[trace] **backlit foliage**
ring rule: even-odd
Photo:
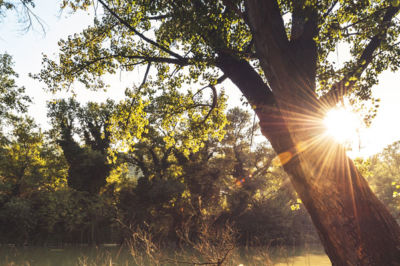
[[[186,156],[199,150],[209,138],[222,138],[224,133],[223,129],[226,123],[225,112],[225,97],[222,93],[218,99],[218,104],[210,111],[212,103],[202,102],[202,94],[197,92],[197,96],[191,92],[183,93],[172,88],[168,93],[155,94],[151,91],[138,91],[140,90],[127,91],[128,99],[121,102],[117,105],[117,109],[112,118],[110,126],[114,145],[112,151],[134,151],[136,142],[149,143],[153,142],[153,136],[159,136],[166,145],[166,148],[173,147],[182,151]]]
[[[109,0],[96,3],[98,5],[105,4],[111,10],[104,10],[104,15],[98,16],[92,26],[79,33],[60,41],[60,51],[59,58],[55,60],[45,56],[43,62],[45,69],[35,77],[46,82],[52,91],[67,87],[76,79],[92,89],[106,86],[100,76],[122,70],[130,71],[141,65],[151,64],[152,68],[156,70],[154,83],[161,84],[164,89],[175,88],[198,81],[214,83],[217,77],[218,55],[225,53],[248,60],[258,69],[257,57],[254,52],[251,32],[248,26],[245,10],[245,1],[154,1],[144,0],[138,1]],[[377,84],[377,75],[386,69],[397,70],[400,63],[400,49],[398,43],[400,22],[396,19],[386,23],[382,17],[387,10],[398,5],[398,1],[312,1],[308,0],[296,1],[283,0],[278,2],[284,19],[288,38],[295,38],[297,27],[292,24],[303,23],[316,19],[318,24],[318,34],[314,39],[318,49],[317,70],[317,89],[321,95],[346,76],[353,87],[352,99],[371,100],[371,86]],[[363,61],[363,52],[370,39],[382,33],[382,41],[370,62]],[[87,9],[91,1],[65,0],[62,7],[71,7],[75,10],[80,8]],[[350,51],[350,57],[340,57],[338,65],[337,54],[341,47]],[[367,115],[368,120],[374,116],[373,112]]]

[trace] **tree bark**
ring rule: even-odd
[[[317,230],[323,246],[333,265],[400,265],[400,228],[383,204],[379,201],[353,163],[346,155],[344,148],[323,134],[322,119],[325,112],[323,102],[319,100],[314,91],[315,85],[316,50],[314,42],[302,43],[302,49],[293,48],[283,34],[278,34],[282,24],[276,22],[274,15],[266,16],[262,11],[271,12],[277,9],[273,1],[253,1],[247,3],[256,6],[249,14],[258,57],[268,81],[269,87],[246,61],[220,53],[216,65],[237,85],[254,109],[258,116],[262,133],[267,138],[278,155],[298,194],[308,211]]]
[[[254,76],[249,80],[250,72],[246,72],[246,62],[224,60],[225,64],[220,63],[220,67],[242,91],[252,105],[256,107],[255,110],[260,120],[260,126],[263,134],[270,142],[275,151],[280,155],[285,171],[289,174],[296,191],[307,209],[317,230],[325,250],[333,265],[400,265],[400,228],[383,204],[378,200],[352,162],[346,155],[344,148],[325,137],[320,138],[321,130],[316,126],[311,126],[305,130],[299,130],[300,125],[295,121],[300,120],[302,125],[305,122],[300,117],[305,114],[292,114],[286,122],[280,110],[270,98],[269,93],[265,93],[264,98],[259,93],[257,99],[253,98],[257,89],[269,92],[268,86]],[[294,122],[296,133],[292,135],[287,125]],[[232,68],[237,71],[227,69]],[[315,116],[319,116],[318,112]]]

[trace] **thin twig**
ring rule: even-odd
[[[138,92],[140,92],[142,88],[145,84],[150,70],[151,64],[151,62],[149,62],[147,66],[146,71],[144,75],[144,77],[141,84],[138,88]],[[128,117],[125,124],[126,129],[129,123],[132,112],[132,108],[135,103],[135,101],[136,100],[132,99],[131,105],[130,105]]]

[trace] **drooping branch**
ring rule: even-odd
[[[115,12],[102,0],[98,0],[106,10],[122,24],[128,28],[129,30],[133,32],[146,42],[160,49],[170,55],[176,58],[181,60],[184,59],[182,56],[174,52],[162,45],[147,37],[134,28],[129,22],[124,19]]]
[[[213,84],[208,85],[200,89],[195,93],[194,93],[193,97],[195,96],[205,89],[212,85],[214,85],[214,86],[222,83],[227,77],[225,74],[223,75],[217,79],[215,83]]]
[[[209,85],[208,88],[209,86],[212,90],[213,96],[212,103],[211,107],[209,111],[205,117],[203,121],[204,122],[208,119],[212,112],[217,106],[217,100],[218,94],[217,96],[217,91],[214,85]]]
[[[212,100],[212,104],[210,105],[210,109],[205,117],[202,122],[203,123],[208,119],[212,112],[217,106],[218,102],[218,96],[217,91],[215,87],[215,85],[222,83],[227,77],[225,74],[223,75],[217,79],[215,84],[210,84],[202,88],[196,92],[193,96],[194,98],[194,96],[202,91],[207,88],[211,88],[213,96]],[[197,104],[196,106],[201,106],[201,104]],[[202,106],[204,106],[203,104]]]
[[[377,34],[371,38],[360,57],[357,61],[355,69],[349,73],[339,81],[333,85],[329,92],[324,95],[320,98],[325,107],[332,107],[336,105],[342,98],[352,90],[356,82],[361,76],[365,70],[372,61],[374,57],[374,53],[380,46],[386,35],[388,29],[391,21],[399,11],[399,7],[390,6],[385,13],[382,20],[380,29],[379,29]]]
[[[25,14],[26,18],[25,16],[24,23],[28,22],[24,30],[27,31],[32,28],[35,21],[38,23],[44,35],[46,33],[45,24],[45,22],[37,15],[32,11],[31,7],[35,7],[34,2],[32,1],[28,1],[24,0],[26,1],[20,1],[24,8]]]

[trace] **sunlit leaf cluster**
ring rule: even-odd
[[[224,127],[226,123],[226,118],[224,113],[225,107],[225,97],[222,93],[218,99],[218,105],[212,108],[210,103],[202,99],[201,93],[194,94],[190,92],[186,93],[182,93],[177,90],[172,90],[157,94],[150,92],[133,91],[127,91],[129,98],[123,101],[117,106],[117,110],[112,118],[110,128],[113,140],[114,150],[119,151],[134,151],[136,143],[142,143],[150,145],[154,140],[154,136],[159,136],[160,140],[166,144],[166,148],[174,147],[176,149],[180,150],[187,156],[191,153],[198,151],[208,139],[213,138],[221,139],[224,134]]]

